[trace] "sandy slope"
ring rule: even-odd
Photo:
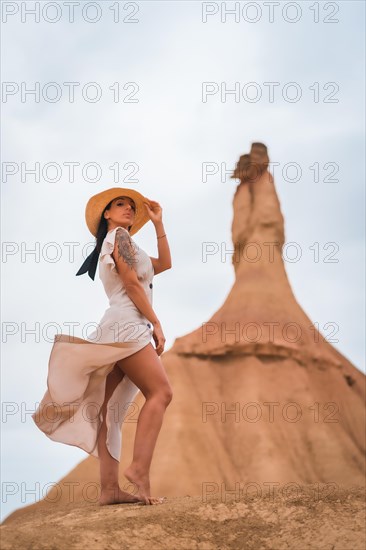
[[[96,503],[44,505],[29,510],[21,517],[11,516],[1,527],[1,546],[2,550],[35,549],[39,550],[82,549],[89,548],[95,550],[143,549],[147,548],[177,550],[195,549],[206,550],[220,549],[275,550],[363,550],[365,546],[365,489],[360,487],[349,489],[337,488],[333,490],[325,485],[313,484],[299,487],[287,495],[278,490],[259,497],[252,495],[238,498],[234,495],[222,495],[204,501],[201,496],[169,498],[165,504],[158,506],[120,505],[100,507]]]

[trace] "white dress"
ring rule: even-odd
[[[117,227],[107,233],[102,245],[99,261],[99,275],[109,300],[109,305],[95,331],[85,339],[56,333],[49,360],[46,393],[32,417],[37,426],[52,440],[79,447],[91,455],[98,457],[97,439],[103,418],[101,409],[105,396],[106,377],[113,368],[116,362],[140,350],[151,342],[153,327],[128,296],[118,273],[112,255],[117,231],[126,231],[134,248],[134,264],[139,281],[143,287],[151,305],[154,270],[150,257],[139,247],[123,227]],[[123,421],[127,413],[133,411],[131,404],[139,390],[126,374],[117,386],[108,402],[106,413],[106,421],[107,431],[106,444],[110,454],[120,462],[122,438],[121,431]]]

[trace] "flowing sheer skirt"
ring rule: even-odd
[[[97,438],[104,418],[101,410],[105,397],[106,377],[113,369],[116,362],[129,356],[143,348],[151,342],[151,331],[147,329],[139,337],[137,341],[95,343],[77,337],[61,334],[56,335],[49,359],[47,383],[47,390],[32,418],[40,430],[52,440],[79,447],[91,455],[98,457]],[[107,432],[106,445],[112,457],[119,461],[121,456],[122,435],[121,430],[123,421],[139,389],[125,374],[109,399],[106,410],[106,420]]]

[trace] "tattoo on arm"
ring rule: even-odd
[[[135,252],[129,236],[125,231],[121,230],[117,230],[116,235],[118,250],[118,257],[123,259],[132,270],[133,266],[136,261]]]

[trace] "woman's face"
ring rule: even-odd
[[[104,217],[108,219],[108,224],[110,229],[119,226],[125,227],[126,229],[134,223],[136,209],[134,201],[130,198],[125,196],[121,196],[113,200],[109,210],[105,210]]]

